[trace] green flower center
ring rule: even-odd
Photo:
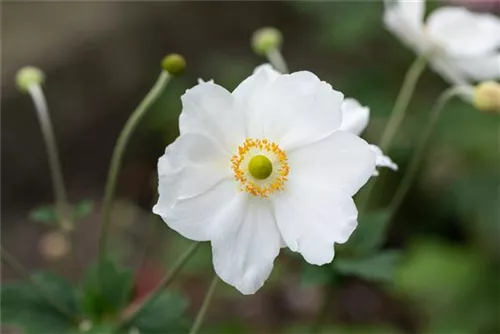
[[[249,172],[254,178],[261,180],[268,178],[271,174],[273,170],[273,166],[270,160],[265,156],[261,155],[257,155],[252,157],[250,161],[248,166]]]

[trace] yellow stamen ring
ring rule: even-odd
[[[243,144],[239,146],[237,154],[233,155],[231,159],[231,167],[234,173],[235,179],[240,182],[241,189],[254,196],[267,197],[276,191],[282,191],[287,180],[290,169],[287,162],[287,158],[286,154],[276,143],[270,142],[266,139],[257,139],[247,138]]]

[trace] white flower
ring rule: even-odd
[[[431,13],[424,25],[425,0],[384,0],[385,6],[384,21],[387,28],[417,53],[429,55],[430,66],[446,80],[454,85],[465,85],[472,81],[483,81],[500,77],[500,19],[492,14],[481,13],[474,13],[462,7],[442,7]]]
[[[362,105],[356,100],[352,98],[346,98],[343,103],[341,108],[342,110],[342,123],[340,127],[340,130],[351,132],[359,136],[365,129],[369,123],[370,111],[368,107]],[[398,166],[387,156],[385,156],[380,148],[374,144],[369,146],[376,155],[376,167],[387,167],[393,170],[398,170]],[[372,176],[379,176],[379,171],[375,170]]]
[[[182,98],[183,109],[180,118],[180,137],[166,149],[158,164],[160,198],[152,211],[161,216],[169,226],[187,238],[198,241],[211,241],[214,267],[220,278],[245,294],[255,293],[270,275],[274,261],[283,246],[298,252],[311,264],[321,265],[331,262],[334,256],[334,243],[345,243],[357,225],[357,210],[352,197],[367,181],[375,170],[376,157],[369,144],[354,134],[341,130],[343,95],[309,72],[298,72],[288,75],[280,75],[265,65],[240,84],[232,93],[211,82],[204,82],[187,91]]]

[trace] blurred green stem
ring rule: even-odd
[[[410,66],[406,74],[402,85],[386,126],[382,135],[379,145],[382,151],[388,154],[388,149],[405,116],[410,101],[413,96],[417,83],[427,65],[427,59],[426,55],[419,55]],[[363,200],[360,206],[360,212],[363,212],[367,210],[372,192],[376,182],[381,176],[368,183],[368,184],[364,194]]]
[[[40,85],[30,85],[28,91],[34,103],[43,137],[45,142],[47,156],[48,158],[55,200],[55,206],[58,219],[59,228],[70,241],[70,251],[72,255],[74,268],[77,276],[80,272],[79,260],[76,253],[74,240],[70,231],[74,229],[74,223],[71,214],[64,181],[56,142],[48,107],[43,91]]]
[[[114,198],[117,179],[120,169],[124,152],[127,144],[133,132],[146,112],[160,96],[170,80],[171,76],[168,72],[162,71],[155,84],[131,115],[127,121],[116,143],[110,165],[105,190],[105,195],[103,203],[102,213],[101,228],[99,244],[99,267],[101,268],[106,258],[107,239],[110,220],[112,203]]]
[[[150,294],[144,300],[129,317],[123,320],[121,324],[118,325],[116,332],[118,332],[132,323],[144,310],[147,306],[151,305],[172,282],[176,278],[180,271],[188,261],[192,257],[199,246],[199,241],[190,246],[168,273]]]
[[[51,292],[45,290],[45,288],[39,284],[23,266],[18,262],[17,262],[11,254],[1,246],[1,258],[5,263],[9,267],[18,275],[23,278],[27,278],[31,285],[43,299],[62,315],[72,320],[75,324],[79,324],[79,319],[68,310],[57,300],[53,298]]]
[[[266,55],[269,61],[274,68],[280,72],[284,74],[288,73],[288,67],[284,58],[280,50],[275,48],[276,49],[271,49]]]
[[[462,85],[456,87],[452,87],[441,93],[431,110],[430,120],[427,124],[427,126],[423,131],[411,160],[408,168],[389,206],[389,220],[395,215],[415,178],[417,174],[418,168],[424,155],[427,145],[427,143],[443,111],[444,107],[452,98],[463,94],[465,89]]]
[[[332,304],[335,292],[335,280],[332,272],[332,277],[330,281],[326,287],[326,290],[321,308],[315,320],[311,329],[311,334],[320,333],[323,325],[326,320],[328,314],[330,310],[331,304]]]
[[[217,274],[214,274],[214,276],[209,287],[202,304],[190,331],[189,334],[196,334],[201,326],[203,322],[205,316],[210,304],[212,298],[215,291],[216,286],[219,280]]]
[[[51,174],[57,214],[61,230],[66,230],[71,228],[71,224],[69,214],[69,206],[60,163],[57,146],[51,121],[45,97],[41,88],[39,85],[31,85],[28,90],[33,100],[44,140]]]

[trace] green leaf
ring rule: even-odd
[[[400,253],[396,251],[385,251],[369,256],[358,258],[345,259],[341,258],[334,260],[332,264],[334,269],[338,272],[344,275],[354,276],[371,281],[386,282],[392,282],[394,278],[397,263],[400,258]]]
[[[347,249],[356,254],[362,254],[364,255],[372,253],[380,248],[384,242],[386,237],[388,222],[389,224],[389,213],[385,210],[375,211],[375,212],[366,214],[359,218],[359,225],[349,240],[345,245]]]
[[[183,317],[188,305],[187,299],[177,293],[167,291],[159,295],[157,299],[147,306],[144,309],[128,328],[131,329],[136,328],[142,334],[173,334],[185,332],[188,327],[187,323]]]
[[[54,205],[44,205],[46,206],[41,206],[37,208],[30,212],[29,217],[32,220],[36,222],[47,224],[52,226],[57,224],[58,220],[57,213]]]
[[[47,301],[31,283],[27,282],[18,282],[2,285],[1,290],[1,320],[4,325],[11,325],[20,328],[23,332],[28,334],[51,333],[71,333],[76,332],[76,325],[69,316],[61,313],[51,302]],[[77,303],[74,289],[70,284],[56,275],[45,273],[34,274],[33,279],[57,304],[71,314],[77,314]]]
[[[302,267],[301,278],[301,284],[305,286],[316,285],[323,285],[328,283],[332,281],[334,274],[329,266],[323,265],[325,266],[320,266],[312,265],[305,262]]]
[[[101,273],[99,271],[98,265],[96,265],[88,271],[83,283],[83,289],[81,297],[82,308],[87,315],[93,320],[100,320],[104,318],[112,318],[130,302],[132,294],[133,282],[133,275],[130,270],[118,268],[112,261],[108,261],[102,264]],[[102,281],[100,281],[100,274],[102,274]]]
[[[73,208],[73,218],[75,221],[80,220],[84,218],[92,212],[93,206],[94,205],[93,201],[89,200],[83,200],[75,205]]]

